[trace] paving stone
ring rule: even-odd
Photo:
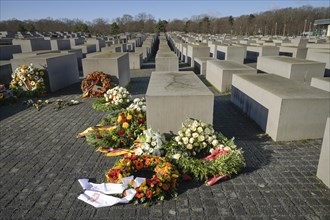
[[[136,206],[132,204],[118,205],[108,208],[97,209],[76,199],[82,189],[77,181],[80,177],[95,178],[98,183],[104,182],[104,172],[112,166],[117,158],[107,158],[88,145],[84,139],[76,139],[76,135],[88,127],[96,124],[107,114],[93,110],[91,106],[95,99],[80,99],[81,92],[79,83],[41,98],[53,101],[59,98],[65,100],[78,99],[82,102],[78,105],[56,111],[52,105],[44,106],[39,112],[32,108],[26,108],[19,103],[0,107],[0,205],[0,219],[110,219],[167,219],[322,219],[330,219],[330,190],[315,177],[322,140],[311,140],[284,142],[274,142],[265,136],[261,130],[237,108],[231,104],[229,95],[221,95],[207,84],[215,96],[214,109],[214,128],[228,137],[235,137],[236,145],[243,148],[247,166],[239,175],[209,187],[197,182],[181,183],[179,187],[179,196],[175,199],[166,200],[150,207]],[[152,69],[142,69],[131,71],[131,83],[128,89],[135,98],[145,95]],[[205,76],[199,76],[204,83]]]

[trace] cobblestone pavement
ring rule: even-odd
[[[108,208],[95,209],[76,198],[81,191],[77,178],[95,178],[98,183],[105,182],[104,172],[113,165],[116,158],[107,158],[88,145],[83,138],[77,139],[75,135],[90,126],[96,125],[106,114],[93,110],[91,106],[95,99],[81,99],[82,103],[56,111],[52,105],[47,105],[39,111],[33,108],[25,108],[20,103],[0,108],[0,145],[1,149],[0,170],[0,219],[7,219],[196,219],[312,219],[330,219],[330,190],[315,177],[322,140],[308,140],[293,142],[274,142],[263,133],[252,121],[245,117],[241,111],[231,104],[229,95],[221,95],[210,87],[215,94],[214,117],[214,127],[229,137],[236,137],[236,144],[244,149],[247,166],[240,175],[228,180],[209,187],[196,182],[184,183],[179,186],[179,196],[175,199],[164,201],[150,207],[136,206],[132,204],[118,205]],[[152,68],[138,71],[134,71],[129,89],[134,96],[141,96],[145,94]],[[45,97],[52,101],[60,98],[64,100],[79,99],[81,92],[78,84]]]

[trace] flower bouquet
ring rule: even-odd
[[[9,90],[7,90],[5,86],[2,84],[0,84],[0,106],[3,105],[7,104],[8,103],[13,103],[17,101],[17,97]]]
[[[137,193],[135,194],[134,201],[135,205],[140,203],[150,205],[155,202],[160,200],[164,200],[168,196],[172,197],[177,195],[176,191],[177,185],[177,180],[179,176],[178,170],[166,159],[162,157],[147,155],[138,156],[138,155],[133,154],[125,154],[123,158],[117,161],[114,165],[106,174],[107,182],[112,183],[119,183],[123,177],[126,177],[132,175],[136,176],[140,176],[144,174],[149,174],[145,172],[150,172],[152,173],[151,177],[147,177],[145,181],[138,187],[134,188]]]
[[[189,155],[191,155],[195,156],[200,153],[210,150],[212,146],[216,147],[219,143],[215,134],[215,132],[212,126],[198,120],[188,119],[182,124],[182,128],[178,131],[178,135],[175,137],[175,141],[185,149]]]
[[[165,137],[159,133],[157,132],[152,131],[151,129],[146,129],[148,130],[144,130],[142,134],[140,134],[134,143],[134,145],[130,148],[135,149],[135,154],[139,156],[142,155],[146,154],[156,156],[163,156],[164,154],[163,144],[165,141]]]
[[[99,125],[105,127],[110,125],[110,129],[98,130],[96,129],[86,135],[87,141],[90,145],[100,148],[126,148],[134,143],[134,140],[145,130],[146,124],[146,119],[145,114],[141,113],[136,110],[124,110],[119,113],[114,117],[105,118]]]
[[[217,180],[221,178],[226,178],[238,173],[241,169],[245,167],[245,163],[242,151],[235,146],[234,139],[228,139],[220,133],[215,132],[211,125],[209,125],[198,120],[189,119],[185,122],[175,138],[164,146],[166,150],[166,156],[171,158],[172,163],[176,165],[181,172],[181,173],[188,174],[200,181],[207,181],[206,184],[211,186]]]
[[[95,72],[89,74],[84,78],[82,82],[81,87],[83,93],[83,97],[99,97],[103,96],[105,92],[109,89],[110,89],[110,83],[111,81],[109,75],[106,74],[102,72],[95,71]]]
[[[32,97],[41,95],[45,93],[46,93],[45,78],[45,70],[42,70],[34,67],[33,64],[28,65],[30,66],[24,65],[23,65],[15,69],[14,73],[12,75],[12,80],[10,84],[10,87],[17,96],[23,96]]]
[[[140,98],[135,98],[131,104],[126,108],[129,110],[136,110],[136,111],[145,113],[146,111],[146,101],[144,97]]]
[[[126,88],[118,86],[108,90],[104,95],[104,97],[97,100],[93,103],[92,107],[97,110],[104,111],[111,111],[120,109],[126,107],[130,101],[131,96],[129,92],[128,92]]]

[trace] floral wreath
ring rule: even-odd
[[[101,97],[109,88],[110,90],[110,83],[111,81],[109,75],[106,74],[102,72],[95,71],[95,72],[88,74],[83,80],[81,86],[81,88],[83,92],[83,97]],[[102,84],[102,86],[100,89],[94,90],[92,89],[97,85],[99,85]]]
[[[128,92],[126,88],[119,86],[117,86],[113,88],[108,90],[104,95],[104,97],[97,100],[93,103],[92,107],[97,110],[102,111],[111,111],[118,110],[127,106],[130,101],[131,96],[129,92]]]
[[[86,135],[86,139],[88,144],[96,147],[105,149],[114,148],[125,148],[129,147],[133,144],[135,139],[145,130],[146,126],[146,119],[145,112],[140,112],[136,110],[124,110],[114,115],[110,115],[109,117],[105,117],[103,121],[98,125],[105,127],[109,127],[109,129],[95,129],[91,132]]]
[[[134,204],[142,203],[147,204],[151,204],[156,201],[164,200],[166,196],[177,196],[176,190],[177,186],[177,180],[179,176],[179,171],[169,162],[164,158],[156,156],[146,155],[138,156],[134,154],[128,153],[130,154],[125,154],[123,158],[116,162],[112,168],[106,173],[106,178],[107,182],[112,183],[119,183],[123,177],[127,177],[136,173],[140,171],[150,171],[154,172],[151,178],[147,178],[140,186],[135,188],[136,192]]]
[[[170,158],[172,163],[175,164],[182,173],[192,175],[196,180],[203,181],[209,180],[210,178],[221,177],[229,177],[233,174],[237,174],[245,165],[245,163],[242,151],[235,146],[233,138],[229,140],[223,135],[220,133],[215,132],[212,126],[198,120],[190,119],[185,121],[179,131],[177,136],[171,141],[164,145],[166,152],[166,156]]]
[[[45,71],[47,70],[38,69],[40,68],[35,68],[33,64],[32,63],[28,66],[26,65],[22,65],[15,69],[15,70],[12,74],[12,80],[10,84],[10,87],[16,95],[21,96],[33,97],[36,96],[46,93],[45,76]]]

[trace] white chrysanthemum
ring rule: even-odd
[[[194,132],[193,134],[192,132],[192,137],[195,138],[197,138],[199,136],[198,133]]]
[[[188,140],[189,141],[187,137],[183,137],[182,140],[184,144],[188,144]]]
[[[172,158],[176,160],[177,160],[182,156],[178,153],[173,155],[172,154]]]
[[[230,151],[231,149],[231,148],[227,146],[225,147],[224,148],[225,151]]]
[[[198,140],[201,142],[205,140],[205,137],[203,135],[199,135],[201,136],[198,136]]]
[[[217,146],[219,142],[218,143],[218,139],[217,141],[216,139],[212,141],[212,144],[215,148]]]
[[[203,149],[204,148],[206,148],[208,144],[206,142],[202,142]]]

